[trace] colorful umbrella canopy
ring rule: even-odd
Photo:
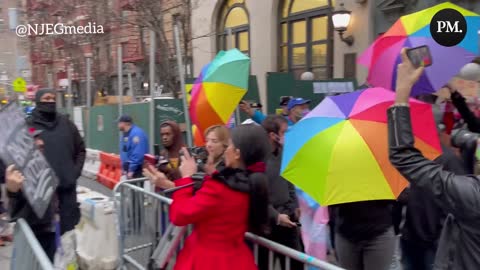
[[[409,15],[403,16],[384,34],[375,41],[362,55],[358,60],[361,64],[369,68],[369,72],[367,80],[370,85],[390,89],[395,89],[396,73],[396,67],[401,61],[400,52],[403,47],[416,47],[424,45],[429,46],[433,61],[433,65],[426,68],[424,73],[412,91],[412,97],[422,93],[432,93],[440,89],[453,77],[457,74],[464,65],[472,61],[478,53],[478,31],[480,28],[480,17],[476,14],[451,3],[447,2],[435,6]],[[465,18],[467,23],[467,33],[463,41],[457,45],[452,47],[445,47],[437,43],[432,37],[430,31],[430,23],[434,15],[439,11],[448,8],[458,10]]]
[[[226,124],[240,101],[247,92],[250,66],[250,59],[244,54],[237,49],[219,52],[213,61],[204,67],[200,75],[195,82],[191,92],[191,97],[189,111],[192,122],[201,135],[209,126],[220,124]]]
[[[394,92],[381,88],[369,88],[342,95],[326,97],[321,103],[304,118],[288,130],[285,136],[285,146],[282,159],[281,175],[301,189],[323,206],[350,202],[389,199],[395,199],[401,193],[408,183],[390,163],[388,156],[387,127],[387,115],[386,111],[393,103],[395,96]],[[417,148],[429,159],[434,159],[442,152],[430,104],[411,99],[412,124]]]

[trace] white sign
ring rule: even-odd
[[[314,90],[313,88],[314,93],[319,94],[324,94],[343,93],[347,93],[355,91],[353,82],[314,82],[313,85]]]
[[[68,87],[68,79],[60,79],[58,82],[59,86],[62,87]]]

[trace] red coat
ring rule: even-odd
[[[193,187],[185,188],[174,192],[170,213],[170,218],[173,224],[180,226],[194,224],[193,232],[187,239],[184,247],[177,259],[174,270],[257,270],[252,252],[244,242],[244,235],[248,228],[249,194],[233,190],[223,183],[208,178],[203,184],[193,197]],[[175,180],[177,186],[184,185],[192,182],[191,178]]]

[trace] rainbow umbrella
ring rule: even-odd
[[[424,73],[412,91],[412,97],[422,93],[433,93],[440,89],[453,77],[457,74],[464,65],[472,61],[478,54],[478,31],[480,28],[480,18],[477,14],[462,8],[449,2],[446,2],[418,12],[409,15],[403,16],[384,34],[375,41],[359,58],[358,62],[369,68],[369,72],[367,80],[370,85],[390,89],[394,89],[396,80],[396,67],[401,61],[400,52],[403,47],[416,47],[424,45],[429,46],[433,62],[432,66],[426,68]],[[465,17],[467,24],[467,33],[463,41],[457,45],[452,47],[445,47],[437,43],[432,37],[430,31],[430,23],[434,15],[439,11],[447,8],[455,9],[460,12]]]
[[[250,59],[244,54],[237,49],[219,52],[213,61],[204,67],[200,75],[195,82],[191,92],[191,97],[189,111],[192,122],[201,135],[209,126],[220,124],[226,124],[240,101],[247,92],[250,66]]]
[[[394,199],[401,193],[408,183],[390,163],[388,156],[387,127],[387,115],[386,111],[393,103],[395,96],[394,92],[381,88],[370,88],[342,95],[326,97],[320,104],[286,133],[284,153],[282,158],[281,175],[308,194],[322,206],[359,201]],[[441,153],[441,149],[431,107],[430,105],[411,98],[411,108],[413,131],[417,146],[428,159],[434,159]]]

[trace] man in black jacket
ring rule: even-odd
[[[270,201],[269,212],[269,217],[271,221],[271,233],[268,238],[274,241],[299,251],[303,251],[302,247],[300,233],[296,223],[299,219],[299,206],[294,185],[279,175],[280,173],[284,135],[288,127],[288,122],[282,115],[272,115],[266,117],[262,124],[269,136],[273,151],[267,160],[266,165],[266,172],[269,182],[269,197]],[[266,269],[266,263],[268,260],[268,252],[262,252],[259,265],[259,269]],[[303,269],[303,265],[296,261],[292,261],[291,269]],[[283,256],[278,256],[283,267],[285,260]]]
[[[51,202],[51,206],[43,218],[36,217],[27,201],[23,196],[21,192],[9,192],[10,202],[11,202],[10,209],[12,214],[12,218],[27,217],[27,223],[30,217],[34,223],[39,226],[38,231],[47,232],[51,232],[51,223],[53,214],[58,213],[60,220],[60,230],[62,235],[67,232],[73,230],[80,219],[80,211],[76,196],[77,180],[80,177],[85,159],[86,153],[84,142],[76,126],[66,117],[56,112],[55,94],[54,91],[47,89],[41,89],[36,94],[36,107],[31,116],[27,121],[32,130],[35,130],[39,140],[43,145],[43,154],[57,176],[59,180],[59,184]],[[52,237],[49,233],[47,237]]]
[[[434,269],[461,269],[468,270],[478,269],[480,262],[480,183],[479,177],[471,176],[460,176],[444,170],[441,165],[427,159],[415,148],[410,118],[409,99],[412,87],[418,80],[423,72],[424,67],[415,68],[407,57],[405,48],[402,52],[402,63],[398,65],[397,71],[396,94],[395,104],[388,111],[389,147],[390,161],[397,169],[411,184],[424,189],[432,194],[438,205],[449,214],[444,224],[435,258]]]
[[[36,94],[36,107],[32,114],[30,121],[31,127],[42,132],[39,136],[44,141],[44,153],[45,157],[60,180],[57,190],[61,229],[62,234],[74,229],[80,218],[80,212],[76,197],[77,180],[81,175],[86,155],[86,151],[83,139],[74,123],[63,115],[56,112],[55,93],[49,89],[41,89]]]
[[[438,242],[441,232],[443,223],[447,215],[441,207],[435,201],[435,197],[430,191],[416,185],[412,185],[403,192],[398,200],[407,205],[405,223],[402,229],[401,245],[402,251],[402,264],[404,270],[428,270],[432,269]],[[464,165],[458,156],[448,147],[442,145],[443,154],[434,161],[443,166],[444,170],[460,175],[466,175],[467,173]]]
[[[404,270],[428,270],[432,269],[437,245],[441,232],[443,223],[447,215],[435,201],[433,194],[429,191],[415,185],[412,185],[403,191],[398,200],[400,207],[406,206],[406,213],[405,222],[401,232],[402,265]],[[443,123],[443,114],[438,105],[433,105],[433,113],[439,134],[441,138],[446,138],[441,141],[443,154],[434,161],[442,165],[444,170],[452,172],[459,175],[464,175],[468,174],[466,162],[456,155],[454,151],[450,146],[450,137],[445,131],[445,126]],[[435,103],[436,96],[430,95],[419,98],[419,99],[428,103]],[[402,208],[399,208],[400,220],[401,222]]]

